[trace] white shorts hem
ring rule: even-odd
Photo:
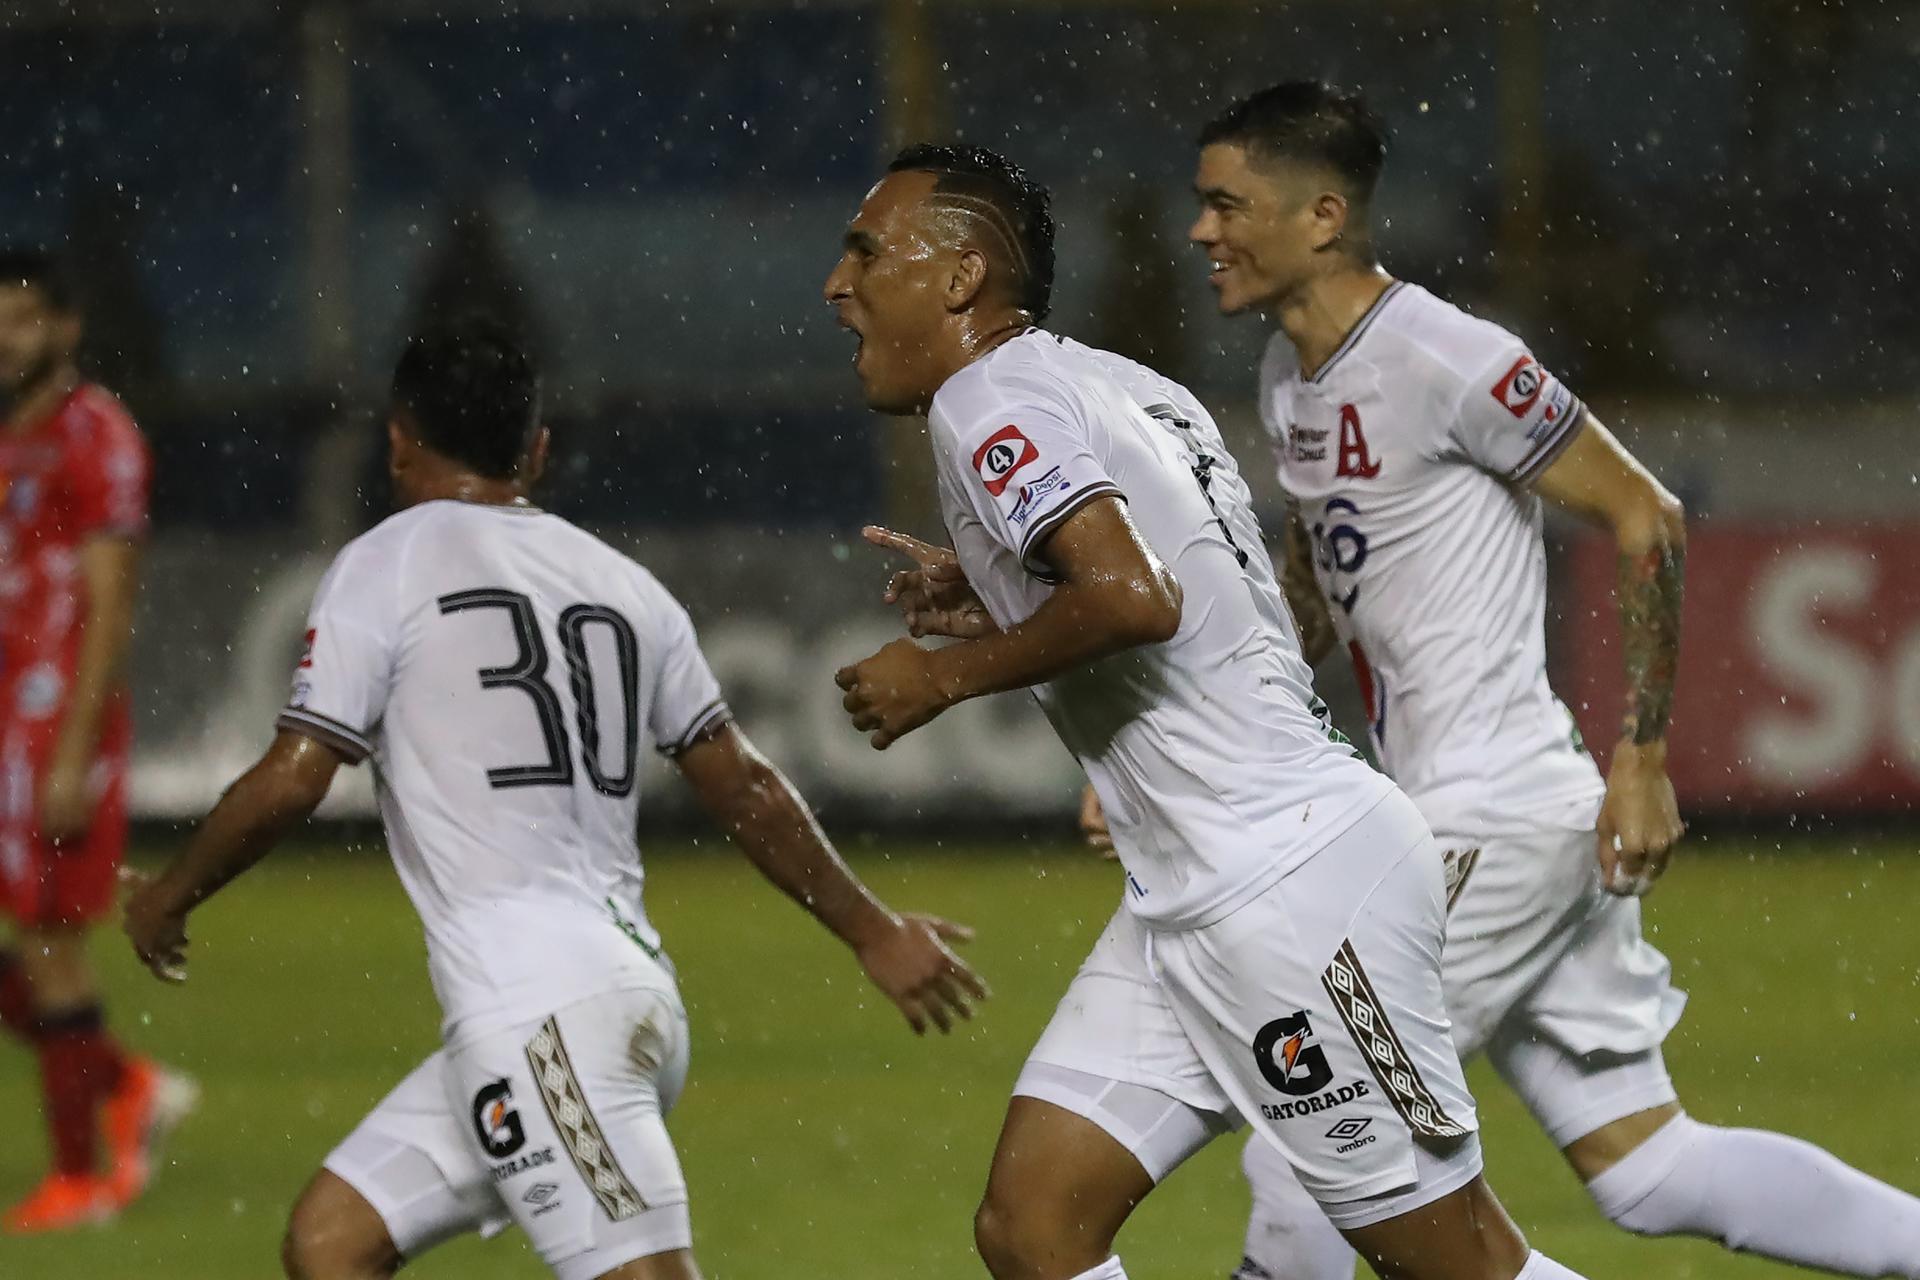
[[[1363,1228],[1410,1213],[1456,1192],[1479,1176],[1485,1167],[1479,1143],[1470,1136],[1449,1159],[1451,1166],[1427,1182],[1417,1186],[1404,1181],[1342,1201],[1317,1201],[1332,1225],[1344,1231]],[[1393,1194],[1404,1188],[1403,1194]]]
[[[557,1280],[593,1280],[638,1259],[692,1248],[692,1235],[688,1202],[682,1201],[653,1205],[637,1216],[643,1225],[616,1242],[547,1262]],[[636,1220],[630,1220],[623,1228],[633,1227]]]
[[[1663,1079],[1600,1098],[1587,1107],[1544,1130],[1557,1149],[1564,1149],[1573,1143],[1615,1122],[1638,1113],[1678,1101],[1678,1095],[1670,1079]]]

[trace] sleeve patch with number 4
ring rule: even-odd
[[[996,498],[1001,497],[1015,472],[1039,458],[1038,450],[1016,426],[1009,424],[988,437],[974,453],[972,463],[990,494]]]

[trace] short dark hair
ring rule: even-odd
[[[409,338],[398,361],[392,382],[392,404],[409,415],[423,445],[490,478],[511,478],[526,455],[539,425],[541,379],[531,356],[509,328],[487,317],[464,317],[442,324]]]
[[[1383,168],[1389,141],[1388,131],[1358,93],[1345,91],[1322,82],[1302,80],[1279,83],[1235,102],[1200,129],[1199,146],[1225,142],[1242,145],[1256,155],[1321,164],[1350,184],[1350,196],[1363,205],[1370,201]]]
[[[991,149],[975,145],[918,143],[901,150],[888,167],[888,172],[926,172],[936,176],[935,193],[957,198],[955,207],[976,211],[1005,244],[1005,266],[1009,269],[1017,303],[1039,323],[1049,314],[1055,271],[1055,223],[1048,188],[1032,179],[1021,166]]]
[[[62,262],[53,255],[37,249],[18,247],[0,248],[0,286],[25,286],[38,291],[53,310],[70,314],[78,311],[78,299],[70,276]]]

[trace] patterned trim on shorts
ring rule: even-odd
[[[1461,896],[1481,854],[1480,846],[1461,850],[1447,850],[1444,854],[1444,873],[1447,890],[1446,912],[1450,913]]]
[[[549,1016],[525,1047],[526,1056],[545,1108],[578,1171],[610,1219],[616,1222],[627,1220],[648,1207],[620,1167],[585,1099],[562,1041],[556,1018]]]
[[[1448,1117],[1418,1072],[1409,1054],[1390,1025],[1383,1005],[1366,976],[1350,940],[1345,940],[1323,974],[1323,985],[1339,1011],[1348,1030],[1395,1109],[1416,1133],[1429,1138],[1458,1138],[1470,1132]]]

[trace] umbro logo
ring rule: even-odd
[[[535,1206],[532,1217],[541,1216],[547,1212],[560,1208],[561,1204],[557,1197],[561,1190],[560,1185],[549,1182],[538,1182],[526,1191],[521,1198],[524,1203]]]
[[[1340,1143],[1335,1149],[1338,1154],[1346,1154],[1376,1141],[1376,1136],[1366,1132],[1372,1123],[1372,1117],[1349,1117],[1338,1122],[1326,1132],[1326,1136]]]

